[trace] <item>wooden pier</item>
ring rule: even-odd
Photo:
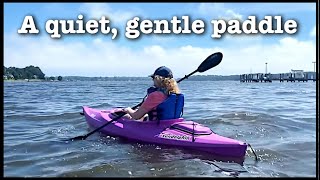
[[[261,73],[241,74],[240,77],[240,82],[270,82],[274,81],[287,82],[301,82],[316,81],[316,73],[314,72],[304,72],[301,70],[292,70],[291,72],[287,73],[272,74],[270,73],[267,74]]]
[[[272,82],[271,76],[270,74],[256,73],[254,74],[244,74],[240,75],[240,82]]]

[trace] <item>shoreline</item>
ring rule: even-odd
[[[37,79],[27,80],[20,79],[16,80],[9,79],[11,80],[2,80],[5,82],[56,82],[59,80],[50,81]]]

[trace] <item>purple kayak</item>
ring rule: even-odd
[[[186,120],[182,118],[166,120],[162,120],[158,123],[157,121],[138,121],[122,118],[120,118],[101,129],[100,132],[108,135],[125,138],[130,140],[156,144],[173,146],[203,151],[219,155],[233,157],[243,157],[245,156],[248,144],[237,140],[221,136],[215,133],[209,128],[193,121]],[[87,122],[91,127],[96,128],[100,127],[115,118],[116,116],[112,114],[115,110],[102,110],[94,109],[83,105],[83,112]]]

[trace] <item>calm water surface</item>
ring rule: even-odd
[[[79,114],[84,105],[100,109],[108,109],[114,107],[132,107],[140,102],[145,95],[145,91],[152,81],[99,81],[77,82],[4,82],[4,176],[31,177],[140,177],[144,176],[153,177],[167,176],[240,177],[294,177],[301,176],[316,177],[316,82],[292,83],[288,82],[256,83],[241,83],[237,81],[190,81],[186,80],[180,83],[180,87],[185,95],[184,118],[198,122],[209,127],[218,134],[250,143],[258,156],[259,162],[254,161],[253,154],[249,151],[243,161],[214,156],[207,154],[169,147],[165,147],[148,144],[131,143],[119,138],[95,133],[84,141],[66,142],[65,139],[86,134],[93,130],[86,123],[84,117]],[[229,169],[234,172],[229,172],[220,169]]]

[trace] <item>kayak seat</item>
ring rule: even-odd
[[[157,119],[160,120],[167,120],[181,118],[183,115],[184,99],[184,95],[182,94],[170,94],[166,100],[157,106]]]

